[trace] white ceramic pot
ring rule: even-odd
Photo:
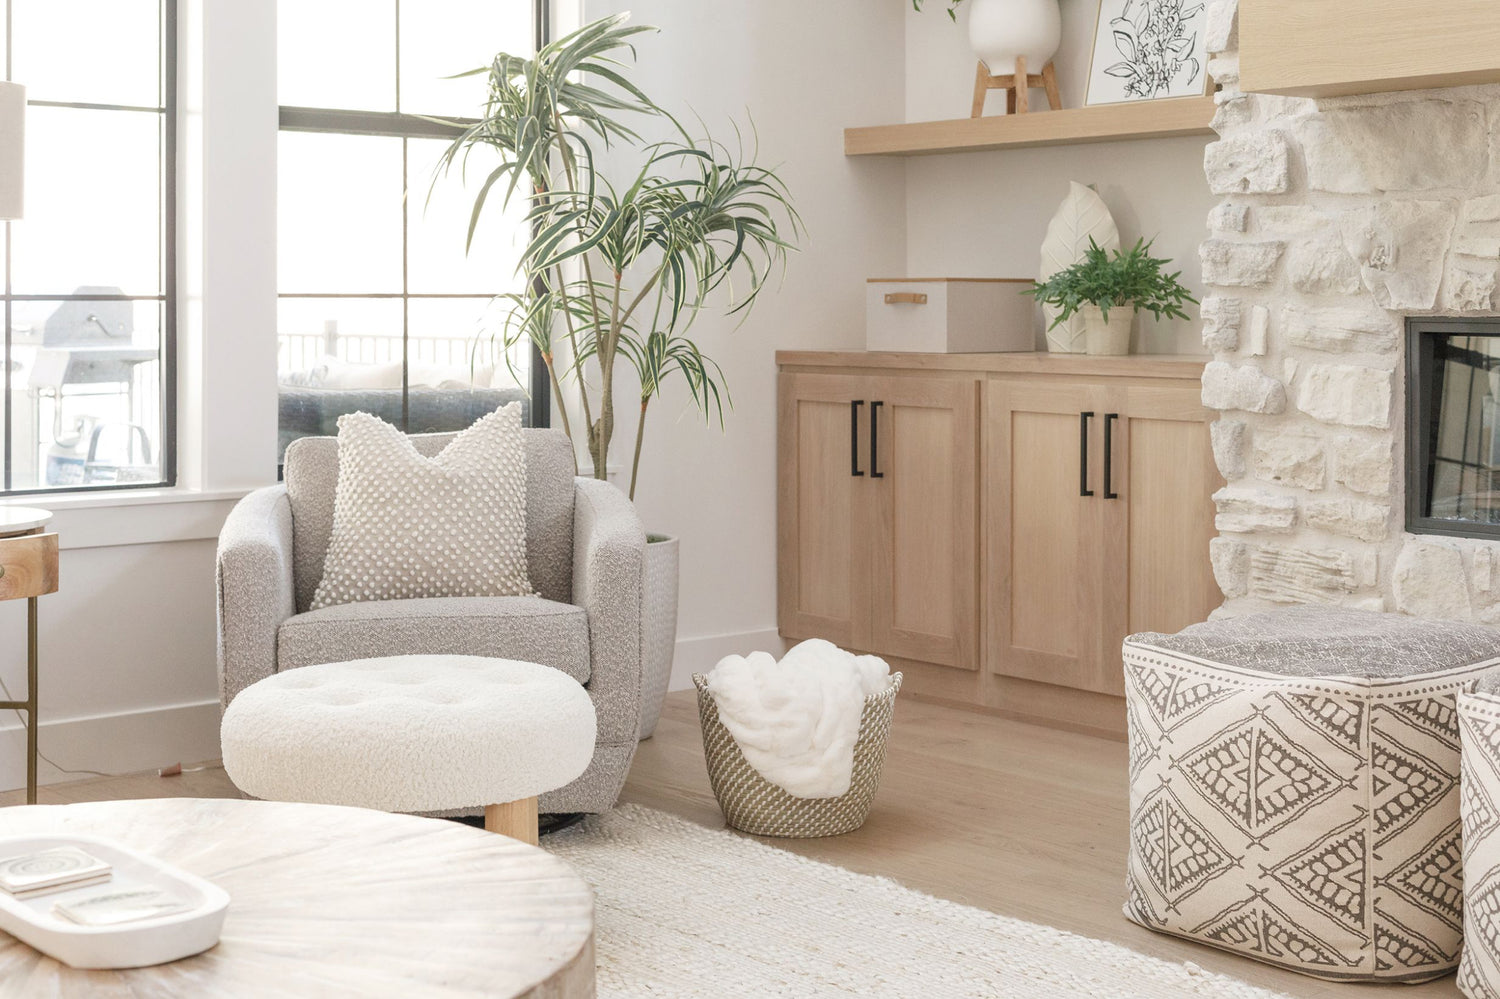
[[[1099,307],[1085,304],[1080,311],[1084,317],[1086,352],[1090,355],[1126,355],[1130,353],[1131,336],[1134,323],[1135,311],[1131,306],[1112,306],[1107,321]]]
[[[645,639],[640,717],[638,735],[641,739],[649,738],[656,727],[671,677],[677,632],[679,565],[679,538],[648,534],[645,557],[645,589],[643,603]]]
[[[993,75],[1014,74],[1017,56],[1025,56],[1028,74],[1038,74],[1057,52],[1061,39],[1061,18],[1058,0],[970,0],[968,32],[972,48]]]

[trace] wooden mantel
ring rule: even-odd
[[[1495,0],[1239,0],[1240,85],[1244,91],[1308,97],[1327,97],[1500,82],[1500,3]]]

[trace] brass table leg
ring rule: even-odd
[[[28,636],[27,746],[27,804],[36,804],[37,795],[38,733],[38,597],[32,596],[27,600]]]

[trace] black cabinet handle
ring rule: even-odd
[[[858,432],[860,409],[864,404],[864,400],[853,400],[851,404],[851,475],[855,477],[863,477],[865,473],[859,469],[859,455]]]
[[[1119,414],[1111,413],[1104,415],[1104,500],[1114,500],[1119,498],[1118,493],[1114,492],[1112,486],[1112,455],[1113,451],[1112,438],[1112,429],[1115,421],[1119,419]]]
[[[879,408],[883,405],[883,401],[871,401],[870,406],[870,475],[871,479],[884,478],[884,473],[877,471],[878,459],[878,442]]]
[[[1080,496],[1085,497],[1092,497],[1096,494],[1088,486],[1088,440],[1089,422],[1094,416],[1094,412],[1081,412],[1080,417]]]

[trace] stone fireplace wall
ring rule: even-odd
[[[1210,71],[1222,87],[1214,127],[1220,137],[1205,150],[1206,180],[1220,201],[1211,211],[1201,255],[1206,293],[1202,306],[1203,340],[1213,355],[1203,377],[1203,404],[1221,413],[1212,430],[1215,459],[1228,484],[1216,496],[1218,537],[1212,544],[1213,572],[1227,600],[1221,613],[1237,613],[1287,603],[1322,603],[1401,611],[1413,615],[1500,623],[1500,544],[1404,533],[1404,318],[1413,315],[1496,315],[1500,245],[1500,87],[1491,86],[1314,101],[1243,93],[1239,90],[1235,0],[1212,0],[1208,35]]]

